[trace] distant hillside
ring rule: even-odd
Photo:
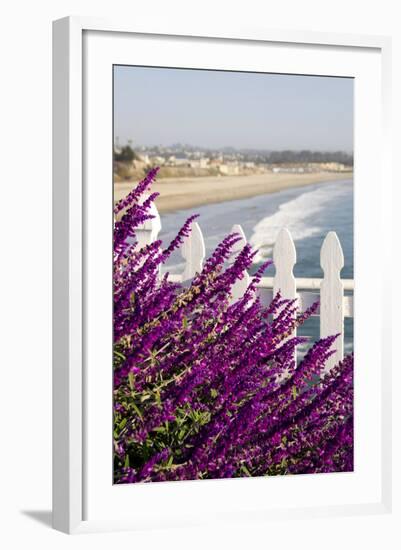
[[[274,164],[279,163],[331,163],[331,162],[343,164],[346,166],[353,166],[353,155],[341,151],[333,152],[309,151],[310,150],[296,151],[286,150],[288,151],[272,151],[267,157],[267,161]]]

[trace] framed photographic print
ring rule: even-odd
[[[145,528],[224,521],[264,521],[270,518],[384,512],[390,508],[390,358],[384,312],[386,275],[390,270],[390,230],[385,217],[391,195],[388,154],[389,40],[381,37],[337,36],[305,32],[144,29],[139,26],[78,18],[68,18],[54,22],[53,66],[54,164],[54,307],[53,344],[54,527],[67,532]]]

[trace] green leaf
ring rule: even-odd
[[[135,411],[141,419],[142,421],[143,419],[143,417],[141,412],[137,406],[133,401],[132,404],[132,405]]]
[[[155,395],[156,402],[159,407],[161,407],[162,403],[161,402],[160,391],[157,389],[156,388]]]
[[[160,426],[156,427],[152,430],[158,433],[164,433],[166,430],[164,426]]]
[[[170,456],[166,465],[167,469],[168,468],[172,465],[174,457],[172,456],[174,455],[170,455]]]

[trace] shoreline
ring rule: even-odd
[[[331,173],[319,172],[317,173],[298,174],[286,173],[275,174],[271,173],[242,176],[219,176],[188,178],[166,178],[156,181],[152,187],[152,192],[159,192],[160,196],[156,199],[155,204],[161,214],[217,203],[270,194],[293,188],[353,178],[353,172],[341,173]],[[135,186],[136,182],[114,183],[114,195],[115,201],[121,200]]]

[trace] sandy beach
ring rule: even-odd
[[[243,176],[227,176],[184,178],[165,178],[158,181],[152,186],[152,190],[161,193],[155,202],[160,213],[164,213],[208,204],[217,203],[268,194],[291,188],[322,182],[352,178],[352,172],[340,173],[320,173],[302,174],[282,173],[276,174],[272,173]],[[116,202],[124,197],[135,186],[135,182],[114,183],[114,198]]]

